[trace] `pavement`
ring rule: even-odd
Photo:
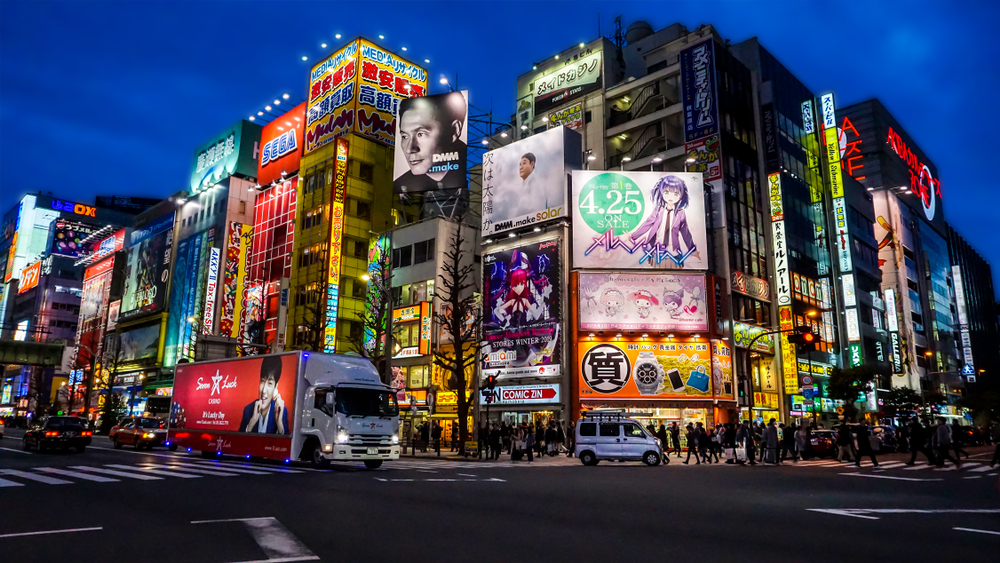
[[[838,562],[855,557],[888,561],[992,561],[1000,551],[1000,481],[988,464],[993,448],[970,448],[971,458],[958,469],[903,465],[904,455],[881,456],[878,469],[866,460],[861,469],[829,460],[813,460],[776,466],[682,465],[675,457],[670,464],[651,468],[638,463],[609,463],[590,468],[564,456],[527,462],[415,458],[392,461],[373,471],[354,464],[339,464],[326,471],[302,465],[229,458],[207,460],[184,452],[117,450],[102,436],[83,454],[21,452],[19,431],[10,428],[0,444],[0,561],[200,562],[381,561],[401,558],[413,561],[529,561],[671,559]]]

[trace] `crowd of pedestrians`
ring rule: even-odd
[[[565,453],[569,456],[573,455],[573,437],[575,437],[575,422],[567,429],[555,421],[550,421],[546,424],[511,423],[505,422],[485,424],[478,429],[479,451],[487,460],[499,460],[501,454],[510,455],[511,461],[517,462],[525,459],[529,463],[534,461],[535,456],[548,455],[552,456]]]

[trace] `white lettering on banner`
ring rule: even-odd
[[[849,308],[844,312],[846,313],[848,340],[851,341],[859,341],[861,340],[858,310],[855,308]]]
[[[854,274],[844,274],[841,279],[842,279],[845,307],[853,307],[857,306],[854,281]]]
[[[898,332],[891,332],[890,334],[893,369],[893,373],[897,374],[902,373],[902,367],[901,344],[899,334]]]
[[[547,385],[506,386],[495,388],[492,392],[493,404],[527,404],[550,403],[556,403],[561,402],[559,384]]]
[[[787,253],[787,246],[785,237],[784,220],[772,223],[772,236],[774,243],[774,253],[775,275],[776,290],[777,300],[779,305],[786,305],[791,303],[791,286]]]
[[[803,129],[806,133],[810,134],[814,133],[815,129],[812,100],[812,99],[802,102],[801,109],[803,125]]]
[[[884,290],[885,304],[886,302],[887,321],[890,332],[898,332],[898,322],[896,305],[895,292],[893,288],[887,288]]]
[[[265,144],[261,153],[261,167],[265,166],[272,161],[280,158],[285,155],[298,149],[296,134],[297,129],[293,128]]]
[[[218,272],[220,263],[221,249],[214,247],[210,249],[209,268],[207,276],[205,307],[203,329],[204,334],[211,335],[214,330],[214,319],[218,277]]]
[[[824,129],[836,128],[836,120],[833,93],[823,94],[821,98],[822,115],[824,123]]]
[[[836,245],[839,262],[840,273],[853,272],[850,237],[848,232],[846,202],[844,197],[833,198],[836,227]]]

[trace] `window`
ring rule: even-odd
[[[619,423],[600,423],[600,436],[605,437],[619,437]]]
[[[246,201],[240,201],[239,204],[239,213],[244,214],[246,213]]]
[[[321,264],[325,262],[326,250],[322,245],[318,244],[301,250],[300,252],[298,264],[299,267],[307,267],[316,264]]]
[[[302,226],[303,229],[307,229],[319,225],[323,219],[323,206],[309,211],[305,215],[303,219]]]
[[[428,386],[428,366],[411,366],[409,369],[408,388],[424,388]]]
[[[408,245],[404,247],[393,249],[392,258],[392,264],[393,268],[407,267],[411,265],[412,255],[412,245]]]
[[[367,289],[367,284],[363,280],[357,279],[351,279],[352,285],[351,297],[359,299],[363,299],[366,297]]]
[[[353,245],[353,251],[352,255],[356,258],[364,260],[367,260],[368,256],[368,251],[366,243],[364,241],[357,239],[352,239]]]
[[[413,264],[419,264],[433,259],[435,250],[435,239],[431,239],[414,244],[414,249]]]
[[[370,164],[362,162],[359,165],[358,178],[361,180],[369,183],[373,183],[374,171],[374,167]]]
[[[588,437],[596,436],[596,424],[591,422],[589,423],[580,423],[580,435],[583,436],[590,436]]]
[[[623,425],[625,432],[625,436],[635,438],[644,438],[646,435],[642,428],[635,424],[627,424]]]
[[[356,201],[356,211],[355,215],[359,218],[367,220],[371,220],[371,212],[370,203],[361,201]]]

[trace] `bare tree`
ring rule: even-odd
[[[99,393],[103,389],[105,393],[105,400],[102,409],[102,418],[99,433],[107,434],[121,416],[123,401],[121,397],[114,401],[112,389],[116,378],[124,366],[131,361],[126,355],[121,342],[121,335],[113,333],[106,336],[100,372],[94,375],[95,387]]]
[[[475,275],[477,266],[469,249],[463,249],[468,240],[463,232],[465,225],[461,220],[453,222],[454,232],[449,241],[448,249],[443,253],[444,258],[435,295],[442,303],[442,310],[435,312],[435,319],[454,346],[453,354],[447,354],[440,351],[435,352],[433,362],[449,375],[448,384],[458,397],[459,441],[459,455],[465,455],[465,442],[469,436],[467,421],[471,397],[465,392],[469,385],[466,375],[468,369],[474,367],[479,355],[479,342],[476,327],[480,325],[481,313],[474,291],[477,285]]]
[[[391,377],[387,372],[387,345],[386,336],[388,324],[388,317],[391,311],[391,290],[390,285],[391,253],[386,245],[381,245],[377,243],[370,254],[368,274],[369,277],[365,312],[357,317],[362,327],[360,334],[348,334],[347,339],[358,354],[370,360],[386,383],[391,382]]]
[[[326,293],[325,284],[316,290],[318,294],[314,302],[310,303],[308,297],[304,308],[303,325],[306,329],[304,338],[299,338],[298,343],[288,348],[313,351],[323,351],[325,338]]]

